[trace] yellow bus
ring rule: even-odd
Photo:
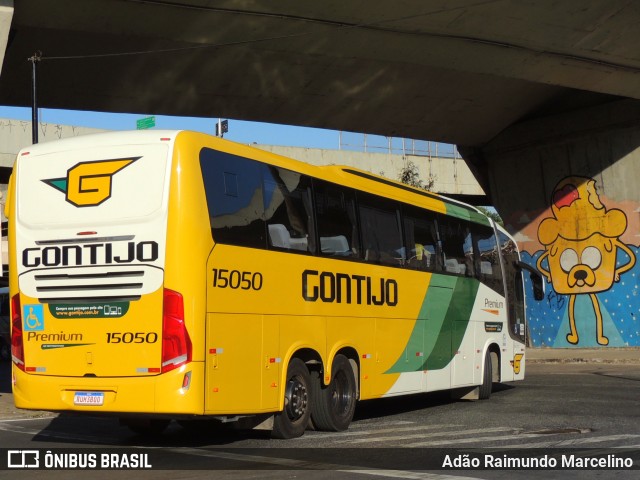
[[[513,238],[473,207],[347,166],[316,167],[222,139],[192,132],[151,130],[90,135],[30,146],[20,152],[13,170],[5,212],[9,220],[12,381],[15,405],[22,409],[116,414],[135,431],[160,431],[172,419],[215,418],[226,422],[248,417],[263,420],[278,439],[301,436],[307,427],[331,431],[347,430],[359,400],[449,389],[459,396],[488,398],[494,382],[522,381],[525,373],[525,311],[522,267]]]

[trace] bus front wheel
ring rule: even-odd
[[[484,400],[490,398],[492,392],[493,382],[493,373],[494,367],[498,367],[498,358],[496,354],[488,350],[486,351],[485,358],[485,363],[483,375],[483,381],[480,387],[479,392],[479,399]]]
[[[353,418],[357,397],[357,385],[353,369],[348,358],[338,353],[333,362],[331,383],[324,388],[319,377],[313,386],[312,405],[312,421],[315,428],[319,430],[330,431],[342,431],[348,428]]]
[[[309,422],[311,412],[310,403],[311,378],[308,368],[302,360],[295,358],[289,363],[285,390],[284,409],[276,414],[274,418],[274,424],[272,432],[272,437],[282,439],[287,439],[302,436]]]

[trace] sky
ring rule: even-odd
[[[328,149],[339,149],[364,151],[366,142],[368,152],[389,152],[389,139],[383,136],[344,132],[332,130],[229,119],[229,130],[223,138],[241,143]],[[153,115],[156,120],[156,129],[180,129],[197,131],[214,135],[218,118],[178,117],[148,114],[127,114],[49,109],[41,108],[39,112],[39,121],[45,123],[79,126],[111,130],[135,130],[137,120]],[[403,149],[410,152],[413,148],[425,154],[429,147],[426,141],[413,142],[394,137],[391,141],[392,153],[402,153]],[[0,106],[0,118],[6,118],[31,121],[31,108]],[[453,145],[438,143],[438,153],[448,156],[453,155]],[[432,141],[430,148],[435,151],[436,143]]]

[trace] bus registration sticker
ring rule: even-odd
[[[74,397],[74,405],[100,406],[104,404],[104,392],[75,392]]]

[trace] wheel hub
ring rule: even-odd
[[[288,382],[285,399],[286,407],[285,405],[286,412],[289,418],[294,421],[300,419],[306,412],[308,405],[308,393],[306,387],[297,378],[293,378]]]

